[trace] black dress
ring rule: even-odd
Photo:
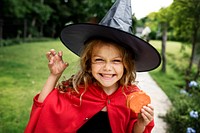
[[[78,133],[112,133],[109,121],[108,114],[107,112],[101,111],[96,114],[83,125],[77,132]]]

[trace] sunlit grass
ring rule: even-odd
[[[63,75],[66,75],[67,78],[77,70],[77,57],[65,48],[65,46],[58,40],[53,41],[33,43],[25,43],[20,45],[16,45],[7,47],[2,47],[0,50],[0,104],[0,117],[1,121],[0,126],[0,133],[22,133],[28,120],[31,108],[32,102],[33,97],[40,91],[49,73],[48,66],[47,67],[48,61],[45,55],[47,51],[53,48],[57,50],[62,50],[64,53],[64,60],[70,64],[66,71]]]
[[[155,80],[168,96],[172,102],[173,101],[177,98],[175,97],[180,94],[180,89],[184,89],[185,85],[185,81],[184,77],[185,71],[188,66],[189,59],[190,55],[191,49],[188,45],[183,47],[183,44],[179,42],[175,42],[169,41],[166,44],[166,63],[167,61],[166,69],[166,73],[161,72],[162,62],[161,65],[157,69],[150,72],[151,75]],[[161,41],[151,41],[150,43],[161,53]]]

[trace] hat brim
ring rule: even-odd
[[[160,65],[161,61],[160,55],[156,49],[148,43],[138,37],[131,34],[118,29],[102,25],[97,24],[83,23],[78,23],[80,24],[75,24],[67,25],[61,32],[60,38],[63,44],[70,50],[77,55],[80,56],[82,50],[84,46],[84,43],[89,39],[93,37],[101,37],[109,39],[124,45],[124,47],[131,48],[131,49],[134,53],[135,58],[134,56],[136,67],[136,71],[139,72],[143,72],[152,70],[156,68]]]

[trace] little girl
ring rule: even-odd
[[[128,108],[126,106],[126,96],[133,91],[139,91],[139,89],[133,84],[136,78],[135,63],[131,51],[109,40],[100,38],[102,39],[93,39],[87,42],[80,57],[80,70],[68,80],[64,81],[55,87],[58,80],[67,66],[69,65],[62,60],[63,53],[60,50],[57,54],[53,48],[46,55],[49,62],[48,67],[49,65],[50,74],[41,92],[34,99],[30,120],[25,130],[25,133],[103,133],[143,133],[141,132],[150,133],[154,125],[153,118],[154,114],[153,107],[149,105],[143,107],[139,115],[134,113]]]
[[[148,43],[133,35],[131,27],[132,23],[131,0],[116,0],[116,1],[107,14],[99,24],[74,24],[68,25],[61,31],[61,40],[66,47],[77,55],[80,55],[80,70],[68,80],[62,82],[56,86],[56,85],[64,70],[67,68],[68,64],[64,62],[62,58],[63,54],[61,51],[57,52],[52,49],[46,55],[49,62],[48,67],[49,65],[50,74],[40,94],[35,96],[31,114],[29,122],[25,130],[25,133],[106,133],[150,133],[154,125],[153,116],[154,118],[154,109],[150,104],[142,108],[139,114],[134,113],[131,109],[127,108],[126,103],[126,96],[135,91],[139,91],[138,87],[134,84],[136,76],[136,71],[139,72],[149,71],[157,68],[160,64],[160,56],[156,49],[154,48]]]

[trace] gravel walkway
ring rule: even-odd
[[[137,73],[137,77],[136,80],[140,82],[139,83],[138,85],[140,89],[145,91],[151,98],[151,103],[154,107],[155,113],[155,126],[152,131],[152,133],[166,133],[166,129],[167,125],[166,124],[163,120],[163,119],[159,117],[165,115],[171,106],[171,103],[167,96],[162,90],[151,77],[148,72],[144,72],[140,73]]]

